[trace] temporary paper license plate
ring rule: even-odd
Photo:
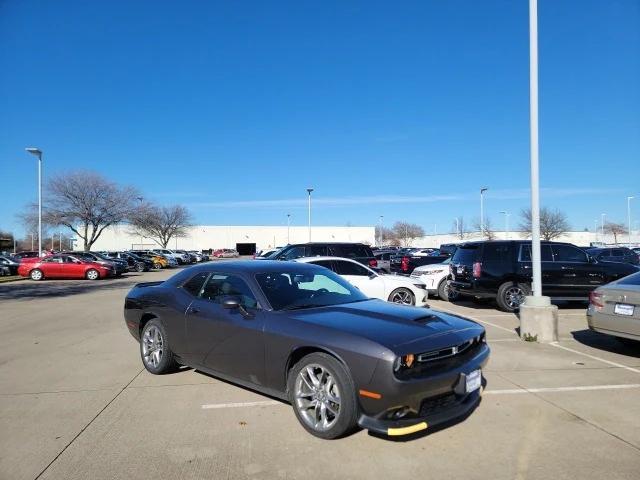
[[[481,370],[476,370],[466,375],[466,393],[470,393],[480,388],[481,384],[482,375],[481,374]]]
[[[614,313],[616,314],[629,316],[633,315],[634,311],[634,307],[633,305],[617,303],[614,308]]]
[[[458,266],[457,269],[457,274],[463,274],[464,268],[463,266]]]

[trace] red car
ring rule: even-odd
[[[61,254],[57,254],[39,259],[27,259],[31,261],[22,261],[18,269],[19,276],[27,277],[37,281],[44,279],[63,278],[85,278],[91,280],[95,280],[115,275],[114,270],[110,267],[76,257],[71,255]]]

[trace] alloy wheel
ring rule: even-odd
[[[405,290],[401,290],[394,293],[391,297],[391,302],[399,304],[408,305],[413,305],[413,298],[410,292]]]
[[[151,325],[144,333],[142,341],[142,347],[143,351],[142,354],[145,364],[153,368],[157,368],[161,361],[164,353],[164,342],[160,329],[154,325]]]
[[[524,301],[525,293],[521,287],[517,286],[512,286],[507,289],[504,294],[505,302],[509,307],[513,309],[517,309]]]
[[[311,428],[318,431],[325,431],[331,429],[339,419],[341,402],[338,386],[332,374],[324,367],[318,364],[310,364],[303,368],[297,376],[295,384],[295,406],[304,422]]]
[[[99,277],[99,273],[95,270],[89,270],[87,273],[87,278],[90,280],[97,280]]]

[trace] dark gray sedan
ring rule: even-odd
[[[368,298],[332,271],[315,265],[265,260],[260,262],[238,261],[200,265],[182,271],[167,281],[146,283],[135,286],[126,297],[124,313],[127,327],[139,343],[143,365],[150,373],[163,374],[182,364],[290,402],[301,425],[313,435],[327,439],[339,437],[359,426],[385,435],[405,435],[463,416],[473,410],[479,402],[483,381],[481,371],[490,357],[483,327],[469,320],[429,309],[400,306]]]

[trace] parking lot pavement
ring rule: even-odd
[[[189,369],[165,376],[152,376],[142,369],[136,345],[123,324],[122,307],[125,292],[136,282],[166,278],[173,273],[164,270],[100,282],[18,282],[0,286],[0,479],[199,478],[435,478],[454,475],[472,479],[637,478],[640,462],[640,353],[622,345],[615,339],[588,332],[583,307],[560,308],[560,341],[552,346],[521,342],[516,336],[517,316],[469,303],[451,304],[432,299],[431,306],[474,318],[485,326],[493,354],[485,373],[488,382],[481,405],[471,416],[456,424],[412,438],[393,441],[358,432],[338,441],[322,441],[308,435],[298,424],[289,405]]]

